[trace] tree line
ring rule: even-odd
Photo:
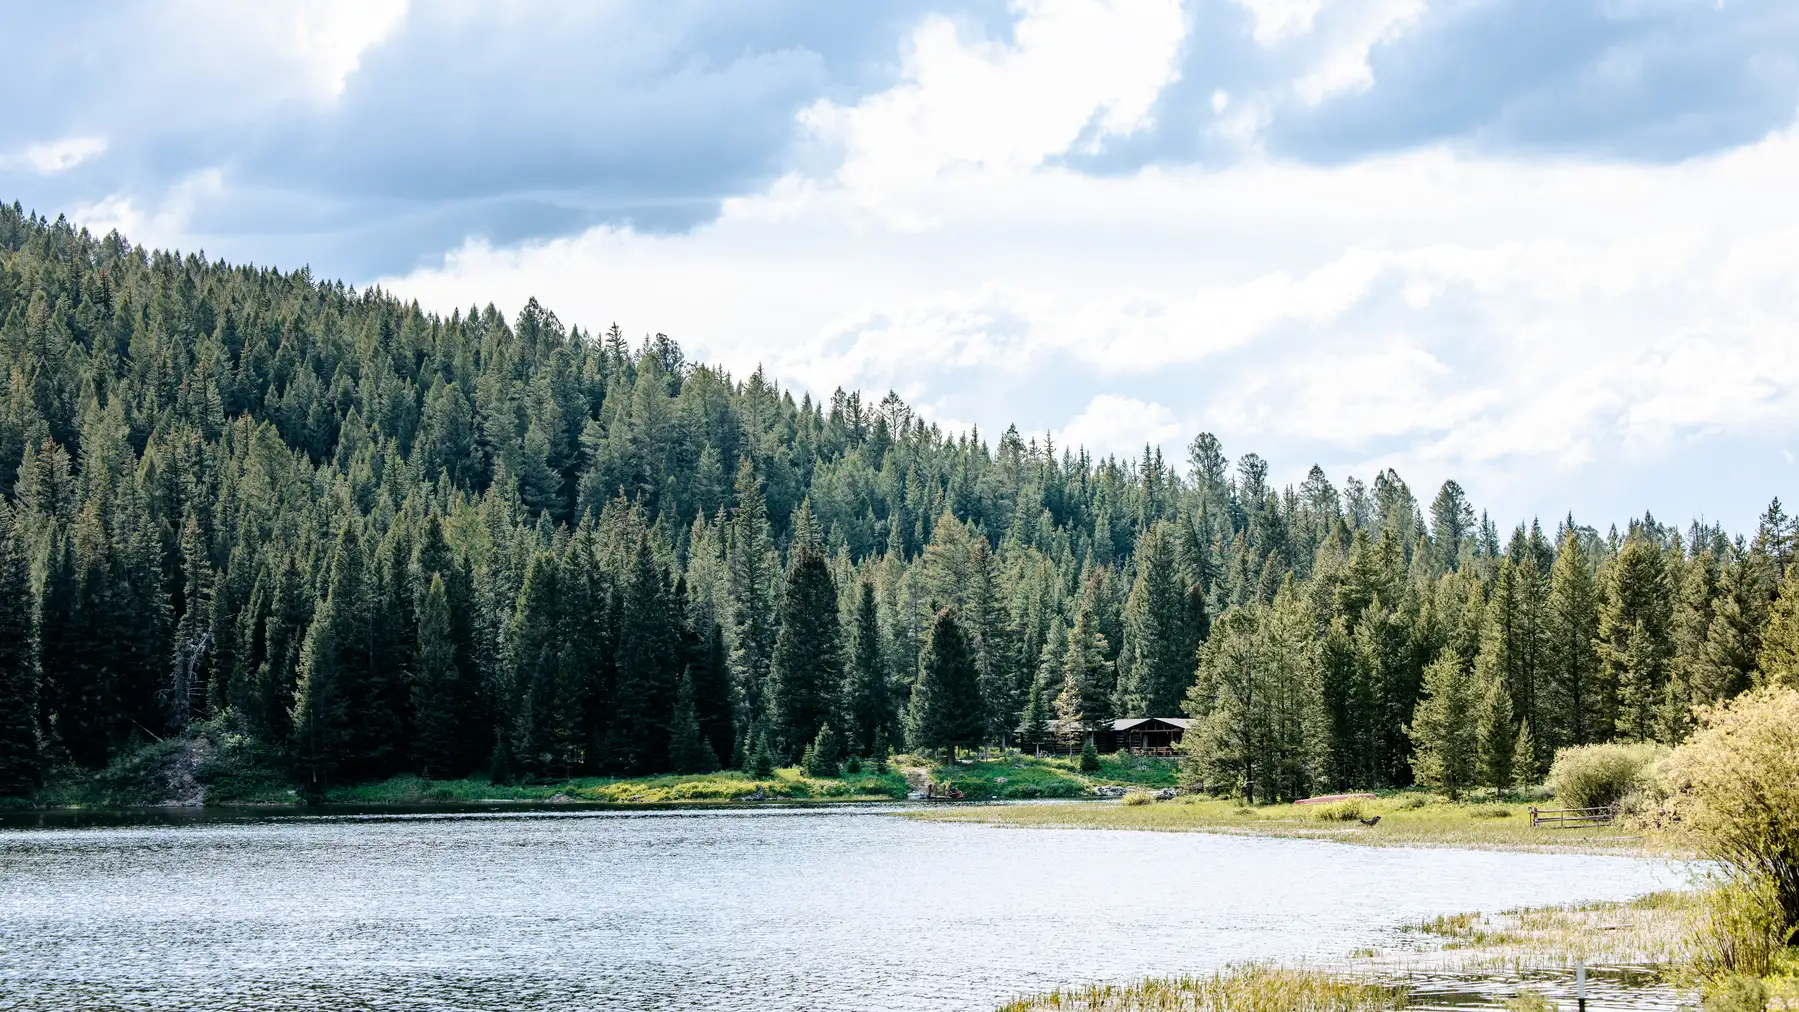
[[[1533,523],[1502,536],[1452,480],[1424,507],[1394,471],[1334,485],[1318,467],[1298,487],[1275,488],[1257,454],[1231,461],[1211,434],[1193,439],[1183,468],[1147,447],[1139,459],[1099,458],[1016,432],[945,434],[891,394],[872,404],[853,391],[799,400],[759,371],[742,380],[685,357],[676,341],[570,328],[533,300],[509,322],[490,306],[439,316],[375,289],[141,248],[23,212],[0,207],[0,644],[0,794],[26,794],[59,769],[96,769],[199,720],[222,720],[279,751],[308,788],[404,773],[508,779],[765,767],[825,751],[873,757],[890,749],[1053,744],[1126,715],[1190,715],[1189,777],[1211,788],[1267,800],[1338,787],[1525,777],[1567,743],[1683,736],[1694,704],[1792,675],[1799,642],[1787,571],[1795,529],[1775,503],[1750,539],[1697,523],[1681,532],[1645,516],[1604,534],[1565,518],[1551,537]]]

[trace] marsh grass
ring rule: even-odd
[[[1405,992],[1400,988],[1309,970],[1249,965],[1207,976],[1188,976],[1149,979],[1127,984],[1101,984],[1058,990],[1015,1000],[1001,1007],[1000,1012],[1042,1012],[1061,1009],[1070,1012],[1373,1012],[1405,1006]]]
[[[1572,829],[1531,828],[1525,803],[1454,804],[1436,795],[1401,792],[1359,802],[1361,815],[1341,820],[1321,818],[1310,810],[1332,806],[1246,805],[1232,800],[1190,796],[1152,805],[1126,806],[1105,802],[1031,806],[960,807],[915,814],[916,818],[1013,826],[1231,833],[1318,839],[1373,846],[1443,846],[1551,852],[1646,853],[1650,846],[1644,835],[1630,826],[1619,825]],[[1352,820],[1380,816],[1379,825],[1366,826]]]
[[[1683,966],[1691,959],[1693,939],[1710,914],[1705,893],[1663,890],[1628,901],[1527,908],[1494,914],[1466,913],[1436,917],[1403,929],[1438,944],[1429,951],[1381,956],[1380,961],[1461,971],[1561,967],[1583,962],[1594,965],[1638,965]]]

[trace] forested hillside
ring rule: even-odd
[[[1186,461],[1097,459],[1044,438],[944,434],[895,397],[796,399],[759,372],[741,380],[685,358],[675,341],[569,328],[534,301],[508,322],[490,306],[439,317],[373,289],[145,250],[22,213],[0,207],[0,794],[26,794],[56,769],[97,769],[139,745],[225,713],[314,787],[403,773],[509,779],[794,761],[828,723],[853,752],[1040,741],[1053,720],[1090,727],[1120,714],[1193,715],[1190,775],[1213,788],[1267,800],[1335,788],[1530,776],[1563,744],[1682,737],[1694,705],[1799,672],[1799,589],[1787,574],[1795,530],[1776,502],[1748,538],[1696,524],[1681,532],[1647,516],[1603,531],[1568,518],[1499,530],[1449,481],[1422,503],[1395,472],[1273,488],[1267,463],[1199,434]]]

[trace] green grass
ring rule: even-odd
[[[1207,976],[1156,978],[1123,985],[1105,984],[1063,989],[1015,1000],[1002,1006],[998,1012],[1047,1012],[1054,1009],[1069,1012],[1297,1012],[1371,1012],[1402,1007],[1406,1000],[1402,989],[1316,971],[1251,965]]]
[[[326,796],[328,802],[359,804],[405,804],[551,801],[658,804],[721,803],[759,794],[768,799],[803,800],[882,800],[905,797],[906,783],[898,773],[867,773],[839,778],[810,778],[796,768],[776,770],[774,776],[760,779],[738,772],[660,776],[630,779],[593,777],[526,785],[494,784],[484,778],[433,780],[412,776],[331,789]]]
[[[1467,913],[1437,917],[1408,926],[1404,930],[1437,943],[1433,951],[1406,956],[1401,962],[1457,971],[1558,967],[1568,967],[1577,962],[1604,965],[1652,965],[1677,968],[1690,957],[1692,943],[1707,916],[1706,894],[1690,891],[1662,891],[1627,900],[1516,909],[1495,914]]]
[[[915,818],[1000,825],[1231,833],[1322,839],[1365,845],[1409,846],[1424,845],[1524,850],[1641,853],[1648,846],[1644,836],[1623,826],[1574,829],[1531,829],[1525,803],[1458,804],[1422,792],[1398,792],[1320,811],[1318,806],[1273,805],[1249,806],[1236,801],[1187,795],[1171,801],[1127,806],[1106,802],[1045,806],[962,807],[914,814]],[[1380,817],[1379,825],[1365,826],[1355,819]]]
[[[1000,758],[960,761],[953,767],[941,766],[923,757],[900,757],[921,776],[928,777],[934,784],[960,789],[968,800],[1072,799],[1092,796],[1094,786],[1101,784],[1155,788],[1175,786],[1177,770],[1175,760],[1131,756],[1126,754],[1102,756],[1100,772],[1083,775],[1078,768],[1078,757],[1037,757],[1014,753]]]

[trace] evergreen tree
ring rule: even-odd
[[[1093,734],[1088,734],[1084,738],[1078,764],[1079,771],[1083,773],[1096,773],[1102,769]]]
[[[1695,705],[1711,703],[1740,694],[1752,686],[1762,647],[1763,632],[1770,618],[1769,562],[1757,552],[1738,553],[1723,569],[1695,679],[1682,686],[1686,692],[1671,692],[1666,739],[1679,740],[1691,727],[1690,709]]]
[[[447,589],[441,574],[433,573],[420,610],[418,643],[412,688],[415,719],[415,739],[414,752],[420,771],[424,776],[443,778],[461,775],[462,686],[453,646],[454,641]]]
[[[773,775],[775,768],[775,760],[772,752],[769,747],[766,732],[757,732],[755,744],[751,752],[751,767],[750,771],[755,777],[765,779]]]
[[[1600,615],[1599,650],[1606,679],[1617,686],[1616,734],[1635,741],[1656,740],[1664,730],[1663,704],[1672,652],[1672,601],[1665,561],[1661,550],[1640,530],[1626,540],[1612,566],[1609,591]]]
[[[734,724],[730,669],[724,631],[715,621],[707,629],[691,672],[696,715],[702,739],[714,756],[731,756],[735,750],[738,737]]]
[[[874,584],[865,580],[859,587],[854,622],[851,627],[848,668],[841,696],[843,719],[849,750],[854,754],[873,756],[876,738],[892,721]]]
[[[671,619],[675,613],[664,573],[653,557],[648,532],[637,532],[619,622],[619,641],[610,763],[616,771],[629,774],[666,770],[669,716],[674,710],[678,673],[671,666],[679,660],[678,630]]]
[[[1472,672],[1463,657],[1451,649],[1445,651],[1424,670],[1424,694],[1407,729],[1414,746],[1413,770],[1419,783],[1445,790],[1453,800],[1475,783],[1479,756],[1479,716]]]
[[[1512,693],[1512,712],[1524,720],[1540,719],[1547,703],[1543,698],[1549,678],[1549,628],[1544,581],[1533,556],[1526,548],[1517,560],[1502,559],[1489,603],[1478,665],[1481,681],[1502,680]]]
[[[1545,771],[1540,762],[1535,737],[1529,722],[1525,721],[1520,726],[1516,741],[1514,767],[1515,777],[1522,786],[1528,786],[1539,783]]]
[[[1028,697],[1022,720],[1019,736],[1021,748],[1027,751],[1034,750],[1051,743],[1048,712],[1049,708],[1045,701],[1045,693],[1041,685],[1033,685]]]
[[[842,638],[835,587],[825,558],[818,552],[802,548],[789,571],[771,667],[771,728],[779,754],[790,760],[796,759],[834,709],[837,689],[843,678]]]
[[[1137,574],[1125,608],[1124,637],[1119,670],[1119,701],[1123,714],[1147,716],[1174,714],[1193,678],[1195,652],[1201,636],[1197,618],[1179,573],[1174,531],[1163,522],[1143,534],[1137,545]]]
[[[1799,576],[1790,568],[1780,586],[1778,597],[1771,610],[1770,619],[1764,634],[1758,659],[1757,684],[1783,685],[1799,689]]]
[[[36,646],[28,562],[15,529],[14,514],[4,500],[0,498],[0,797],[26,797],[37,785],[42,774],[38,724],[38,682]]]
[[[716,752],[702,734],[696,713],[695,696],[692,681],[687,673],[683,673],[677,684],[676,705],[670,722],[669,767],[674,773],[707,773],[717,768]]]
[[[339,678],[336,628],[340,623],[339,609],[328,596],[309,625],[302,645],[299,680],[291,719],[293,752],[302,776],[302,789],[308,800],[320,800],[342,763],[344,744],[348,734],[346,709]]]
[[[1481,707],[1478,724],[1480,777],[1482,784],[1494,790],[1496,798],[1511,787],[1514,781],[1514,766],[1519,729],[1513,720],[1510,689],[1500,679],[1489,680]]]
[[[808,776],[816,777],[838,777],[842,756],[841,744],[836,733],[827,720],[821,727],[814,741],[806,747],[803,765]]]
[[[1113,721],[1112,701],[1114,684],[1114,669],[1107,657],[1110,645],[1105,637],[1095,629],[1094,615],[1089,609],[1082,609],[1068,635],[1068,645],[1061,664],[1064,682],[1055,706],[1065,725],[1078,725],[1089,733],[1102,728],[1109,728]]]
[[[778,629],[776,582],[779,566],[760,483],[748,456],[741,459],[735,482],[736,507],[731,518],[727,557],[729,590],[734,634],[730,659],[744,707],[746,722],[761,723],[767,710],[766,685],[771,670]]]
[[[985,709],[981,699],[977,666],[968,639],[949,608],[937,612],[928,631],[921,656],[919,675],[910,703],[910,716],[914,746],[923,749],[946,748],[946,763],[953,763],[956,747],[970,747],[980,744],[985,728]]]
[[[1603,741],[1611,738],[1615,709],[1615,691],[1606,679],[1607,669],[1602,668],[1596,643],[1599,633],[1599,605],[1593,575],[1575,532],[1571,529],[1564,535],[1551,573],[1547,612],[1547,652],[1550,668],[1547,691],[1551,701],[1546,709],[1554,733],[1542,736],[1545,746],[1557,747]]]

